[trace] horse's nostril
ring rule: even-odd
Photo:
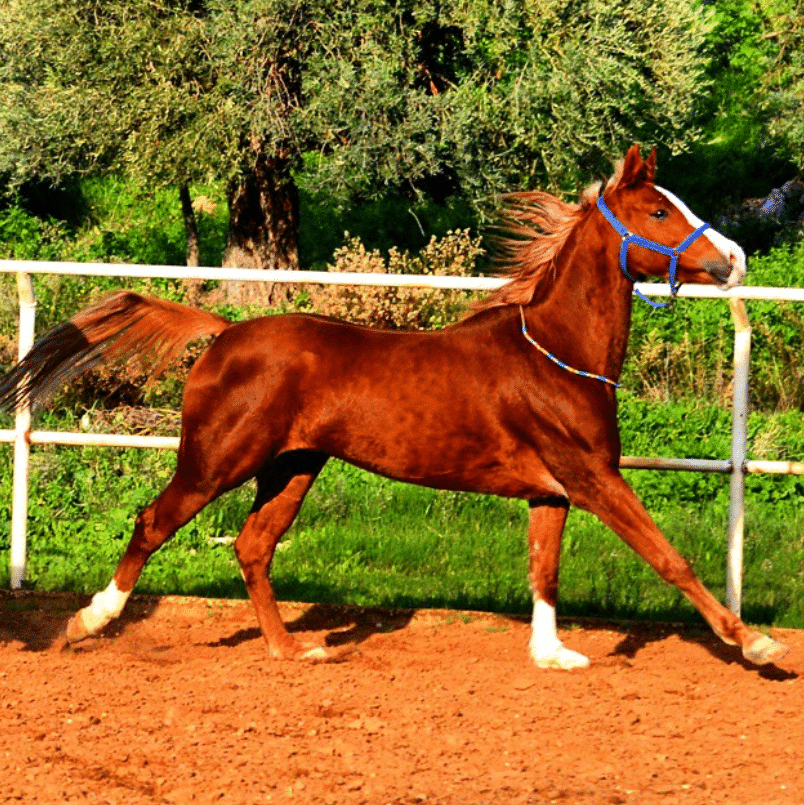
[[[734,272],[731,264],[718,261],[704,263],[704,270],[719,283],[726,283]]]

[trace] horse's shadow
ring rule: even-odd
[[[327,647],[357,646],[375,634],[393,632],[404,628],[410,623],[415,611],[378,608],[366,608],[343,605],[313,604],[294,620],[287,622],[285,626],[290,633],[313,632],[328,632],[324,641]],[[246,642],[261,639],[261,632],[256,626],[239,630],[230,636],[204,644],[210,647],[234,647]]]
[[[758,666],[746,660],[742,655],[738,647],[727,645],[715,635],[707,630],[695,627],[647,626],[638,625],[617,627],[622,633],[622,638],[610,653],[610,657],[623,657],[631,660],[643,649],[652,643],[661,641],[674,634],[684,641],[702,646],[714,658],[725,664],[738,665],[748,671],[753,671],[766,680],[779,682],[799,679],[798,673],[780,668],[774,665]]]
[[[0,644],[20,644],[20,650],[35,652],[46,651],[59,644],[66,649],[65,636],[68,621],[87,601],[87,595],[71,594],[11,593],[0,591]],[[407,627],[415,610],[404,610],[333,605],[312,604],[293,620],[285,624],[290,633],[313,632],[327,632],[324,642],[329,647],[358,645],[375,634],[395,631]],[[133,596],[119,618],[107,625],[102,632],[104,637],[112,638],[121,636],[129,627],[151,617],[159,605],[159,598],[149,596]],[[241,629],[229,636],[203,644],[212,647],[233,647],[262,637],[257,626]],[[72,647],[79,651],[92,650],[97,644],[93,639]]]
[[[69,618],[88,601],[86,595],[72,594],[11,593],[0,591],[0,644],[18,643],[23,651],[38,652],[47,651],[60,642],[64,648],[64,635]],[[798,679],[800,674],[773,665],[757,666],[745,660],[737,647],[728,646],[706,629],[683,625],[624,623],[571,618],[572,623],[590,629],[603,628],[616,630],[622,637],[607,656],[630,660],[650,644],[664,640],[671,635],[701,646],[720,662],[735,665],[756,673],[763,679],[780,682]],[[325,645],[335,648],[360,645],[373,635],[401,630],[408,626],[415,612],[411,609],[362,608],[357,606],[313,604],[285,625],[290,633],[326,632]],[[149,619],[158,606],[160,599],[148,596],[133,596],[120,618],[107,626],[102,634],[107,637],[119,636],[131,625]],[[203,644],[209,647],[234,647],[261,638],[260,630],[255,626],[241,629],[228,636]],[[75,648],[91,651],[96,641],[87,641]],[[513,615],[512,620],[524,620]]]
[[[19,643],[21,651],[44,652],[58,645],[64,650],[87,651],[98,647],[97,641],[91,639],[68,648],[66,641],[66,631],[69,620],[81,608],[88,604],[88,595],[78,593],[0,592],[0,645]],[[119,618],[103,629],[102,636],[112,638],[122,635],[128,626],[148,619],[157,608],[160,599],[150,596],[133,596]]]
[[[77,596],[68,600],[64,597],[60,597],[43,606],[40,596],[35,596],[27,592],[11,592],[3,591],[0,595],[0,645],[20,644],[21,650],[34,652],[45,651],[52,647],[64,632],[67,623],[73,611],[72,606],[79,600]]]

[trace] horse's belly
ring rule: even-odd
[[[390,428],[377,432],[366,429],[346,429],[318,447],[331,455],[368,471],[401,481],[435,488],[529,498],[533,496],[562,494],[562,490],[535,452],[496,433],[483,434],[460,428],[445,428],[439,431],[427,428],[411,428],[401,432]]]

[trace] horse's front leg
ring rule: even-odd
[[[530,549],[530,578],[534,602],[530,648],[531,657],[538,667],[564,669],[583,668],[589,665],[588,658],[563,646],[557,635],[556,620],[556,608],[561,538],[568,514],[569,504],[565,498],[557,498],[547,501],[533,501],[530,505],[529,543]]]
[[[663,579],[674,585],[685,594],[720,638],[726,643],[739,646],[745,659],[759,665],[777,662],[787,654],[788,647],[750,628],[724,606],[711,594],[697,577],[690,566],[662,534],[636,495],[617,470],[606,467],[595,473],[593,482],[589,483],[581,494],[571,496],[573,502],[594,513],[650,564]]]

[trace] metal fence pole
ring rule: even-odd
[[[749,367],[751,343],[751,329],[744,300],[730,297],[729,302],[735,329],[731,468],[730,501],[726,574],[726,604],[730,611],[739,616],[741,612],[744,528],[745,473],[749,400]]]
[[[29,404],[22,404],[16,411],[15,425],[11,536],[10,565],[10,585],[12,589],[20,589],[25,578],[27,545],[28,488],[29,470],[29,453],[28,434],[31,423],[31,412]],[[34,344],[36,302],[31,274],[17,273],[17,282],[20,310],[19,342],[18,351],[20,361]]]

